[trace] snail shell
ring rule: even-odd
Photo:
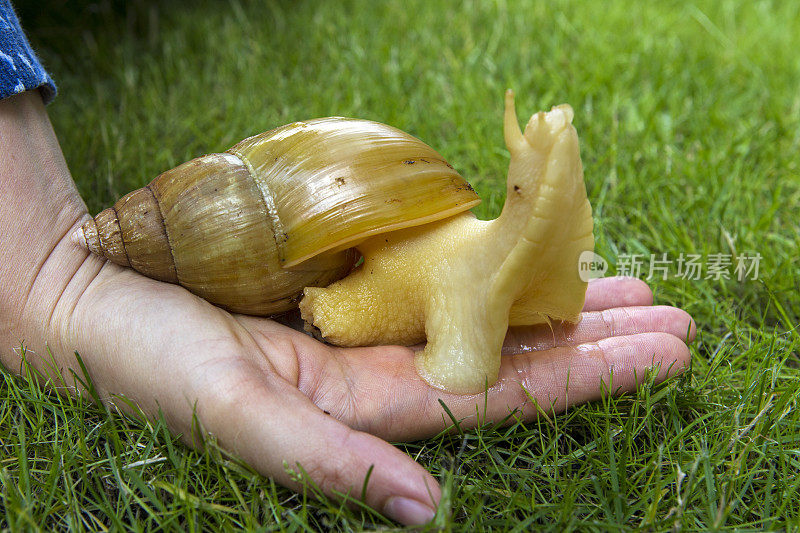
[[[293,123],[241,141],[225,153],[204,155],[159,175],[149,185],[128,194],[78,229],[77,239],[92,252],[158,280],[177,283],[209,301],[234,312],[271,316],[294,308],[305,286],[324,286],[347,275],[360,255],[351,248],[369,236],[439,220],[467,210],[481,202],[467,182],[431,147],[396,128],[370,121],[333,117]]]

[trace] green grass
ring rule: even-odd
[[[594,207],[598,251],[614,265],[623,254],[701,254],[762,254],[758,281],[652,279],[657,302],[681,306],[694,315],[700,330],[690,371],[667,384],[645,386],[636,394],[577,407],[562,415],[504,427],[491,426],[401,446],[442,480],[445,492],[437,524],[457,530],[496,529],[608,530],[797,529],[800,525],[800,273],[797,256],[800,248],[800,9],[796,2],[428,2],[229,2],[123,3],[81,1],[72,13],[60,2],[18,8],[34,43],[59,84],[60,97],[48,108],[74,177],[92,213],[185,159],[227,148],[241,138],[297,119],[338,114],[373,119],[400,127],[432,144],[470,181],[485,200],[476,212],[484,219],[499,213],[508,156],[503,147],[501,124],[502,90],[515,88],[520,118],[565,101],[575,107],[589,197]],[[219,453],[212,442],[203,453],[187,450],[159,424],[146,424],[108,413],[86,399],[64,398],[4,372],[0,386],[0,482],[2,489],[1,525],[10,528],[216,529],[226,526],[292,530],[392,528],[381,516],[315,497],[314,487],[295,495]]]

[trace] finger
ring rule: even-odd
[[[214,435],[223,446],[263,473],[273,477],[282,484],[296,489],[301,486],[296,476],[304,473],[328,496],[346,495],[357,500],[361,498],[366,477],[371,470],[364,503],[406,525],[422,524],[432,519],[441,495],[438,483],[427,471],[404,453],[377,437],[351,429],[313,405],[310,400],[282,379],[266,376],[248,362],[241,362],[241,368],[233,369],[237,378],[220,380],[218,376],[232,374],[230,359],[221,363],[225,368],[206,368],[208,383],[197,397],[197,414],[206,431]]]
[[[543,410],[547,412],[561,412],[568,406],[599,399],[604,390],[617,394],[634,390],[652,371],[656,371],[656,383],[683,371],[690,358],[688,347],[678,338],[667,333],[653,332],[610,338],[568,347],[564,346],[531,353],[504,357],[497,383],[484,394],[468,395],[455,395],[433,389],[429,389],[427,401],[412,408],[419,436],[435,433],[451,422],[438,401],[444,402],[463,428],[504,419],[514,412],[526,419],[533,419]]]
[[[601,339],[517,355],[503,357],[498,382],[484,394],[458,395],[432,388],[419,377],[414,366],[412,351],[399,347],[367,348],[347,350],[344,355],[331,360],[325,368],[329,379],[336,381],[335,374],[348,375],[348,381],[340,386],[347,390],[329,394],[331,398],[349,397],[353,408],[349,413],[340,411],[336,414],[349,424],[389,440],[401,440],[425,438],[437,433],[451,424],[449,416],[442,408],[440,402],[444,402],[464,428],[503,419],[517,409],[523,417],[532,418],[537,414],[536,405],[559,412],[569,405],[599,398],[604,384],[617,392],[630,391],[648,375],[649,369],[658,368],[657,381],[681,371],[689,360],[689,348],[676,336],[663,332],[647,332]]]
[[[537,412],[536,404],[546,410],[560,412],[569,406],[599,399],[606,390],[616,394],[632,391],[646,379],[651,372],[656,372],[655,381],[660,382],[683,371],[690,360],[690,351],[682,340],[668,333],[652,332],[607,338],[570,347],[560,347],[542,352],[506,357],[501,368],[498,384],[489,391],[489,401],[493,406],[488,415],[493,418],[506,415],[514,408],[521,408],[523,415],[530,417]]]
[[[314,394],[312,385],[306,392],[342,420],[350,425],[391,440],[428,437],[446,427],[448,420],[439,403],[441,398],[459,419],[464,419],[467,426],[477,424],[476,406],[481,411],[485,402],[482,395],[450,395],[432,388],[419,377],[413,362],[413,352],[399,347],[375,347],[334,351],[318,369],[319,383],[338,383],[339,390],[330,385],[325,395]],[[507,372],[508,364],[532,360],[547,362],[552,356],[563,363],[563,354],[578,353],[588,345],[609,345],[608,337],[625,337],[647,339],[635,335],[646,333],[660,334],[671,340],[695,336],[695,326],[689,315],[676,308],[659,306],[655,307],[617,308],[604,311],[584,313],[584,319],[571,330],[566,326],[552,330],[540,328],[529,332],[517,328],[512,334],[512,343],[526,348],[521,356],[503,356],[503,371]],[[490,389],[488,421],[502,419],[516,407],[523,407],[527,400],[518,380],[514,382],[506,373],[507,384],[500,382]],[[678,346],[671,342],[663,346],[663,357],[680,362],[688,356],[688,349],[681,341]],[[296,343],[298,356],[312,348],[303,349],[299,338]],[[544,382],[528,390],[532,392],[545,390],[546,378]],[[342,409],[343,398],[348,398],[348,409]],[[652,362],[642,355],[642,366]],[[562,366],[565,372],[569,372],[569,366]],[[537,376],[529,376],[528,383]]]
[[[635,306],[643,306],[652,305],[653,299],[652,291],[646,283],[636,278],[619,277],[591,279],[588,284],[583,311],[597,311],[614,307]]]
[[[623,307],[582,313],[580,321],[576,324],[558,322],[551,325],[544,324],[540,325],[510,328],[504,341],[503,354],[510,355],[548,349],[560,346],[568,346],[613,337],[648,332],[662,332],[667,333],[691,343],[696,336],[696,326],[690,315],[681,309],[667,306],[646,306],[644,307]]]

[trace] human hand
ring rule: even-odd
[[[695,333],[687,314],[670,307],[648,307],[652,297],[647,286],[636,280],[596,280],[589,285],[585,315],[577,326],[519,328],[509,334],[507,348],[525,345],[534,349],[525,354],[504,357],[499,382],[489,390],[484,413],[484,395],[452,395],[432,388],[416,375],[412,349],[403,347],[333,348],[271,320],[230,314],[208,304],[179,287],[153,281],[109,263],[95,266],[97,274],[78,281],[86,286],[70,312],[56,314],[61,336],[56,353],[67,354],[78,349],[102,399],[114,403],[114,395],[124,395],[153,417],[161,410],[170,427],[192,445],[192,417],[222,445],[264,474],[290,487],[298,486],[286,468],[299,471],[297,464],[329,495],[347,492],[358,499],[369,467],[374,464],[365,503],[406,524],[430,519],[441,494],[436,480],[409,457],[383,440],[412,440],[433,436],[451,423],[437,400],[443,400],[464,428],[501,419],[516,409],[528,420],[537,415],[535,404],[561,411],[567,406],[599,398],[613,368],[613,388],[631,391],[651,367],[660,364],[658,380],[682,370],[690,354],[681,338]]]
[[[599,397],[613,367],[613,387],[631,391],[653,365],[660,363],[659,380],[682,369],[690,355],[682,339],[695,335],[690,317],[678,309],[649,306],[653,296],[643,283],[633,280],[597,280],[588,286],[586,312],[578,326],[518,329],[508,336],[508,344],[527,345],[536,350],[504,359],[499,381],[487,392],[485,413],[483,395],[455,396],[429,387],[415,372],[412,349],[403,347],[333,348],[271,320],[228,314],[176,286],[151,280],[92,256],[70,244],[68,235],[79,226],[86,211],[73,186],[40,101],[27,94],[0,104],[0,131],[14,132],[2,138],[3,200],[0,204],[0,222],[7,238],[0,249],[0,353],[7,368],[19,369],[19,362],[8,349],[26,340],[28,361],[45,373],[53,362],[64,377],[82,374],[73,353],[79,351],[101,399],[127,410],[127,403],[115,401],[121,395],[137,404],[150,418],[162,414],[172,430],[194,445],[193,420],[224,447],[266,475],[292,488],[298,485],[286,468],[298,470],[297,464],[328,494],[347,493],[358,498],[368,470],[373,465],[365,503],[404,523],[419,523],[430,519],[441,495],[436,480],[412,459],[382,439],[411,440],[433,435],[450,424],[437,400],[442,399],[465,428],[489,421],[505,418],[514,408],[527,419],[538,413],[528,396],[558,411],[569,405]]]

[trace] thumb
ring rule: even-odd
[[[235,454],[260,472],[293,489],[300,489],[304,475],[327,495],[336,498],[344,494],[356,500],[362,499],[362,490],[366,504],[404,525],[417,525],[429,522],[434,516],[441,494],[438,483],[426,470],[407,455],[388,443],[372,435],[352,429],[316,407],[306,396],[283,380],[254,369],[239,375],[235,383],[221,383],[218,379],[197,398],[196,413],[205,431],[213,435],[224,448]]]

